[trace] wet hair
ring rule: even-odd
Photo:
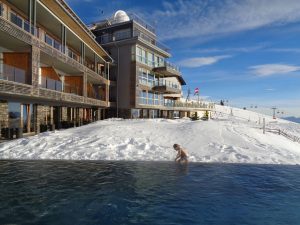
[[[181,146],[178,144],[174,144],[173,147],[175,149]]]

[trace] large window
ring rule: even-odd
[[[131,36],[131,30],[129,29],[126,29],[122,30],[114,32],[114,35],[115,41],[126,39],[130,38]]]
[[[164,58],[160,56],[154,54],[154,53],[147,51],[142,48],[138,46],[136,46],[136,55],[135,59],[136,61],[147,65],[151,67],[160,67],[164,66]]]
[[[151,67],[155,66],[154,65],[154,54],[149,52],[147,53],[147,57],[148,65]]]
[[[152,87],[152,85],[153,87],[155,82],[155,78],[154,74],[150,73],[148,73],[148,86]]]
[[[140,104],[147,104],[147,92],[145,91],[141,91],[140,94]]]
[[[143,69],[144,68],[139,68],[139,83],[145,85],[147,85],[147,70]]]
[[[153,105],[153,93],[152,92],[148,92],[148,105]]]
[[[139,68],[139,83],[145,85],[152,87],[156,84],[154,83],[158,83],[158,77],[151,71],[141,68]]]
[[[164,100],[163,95],[157,92],[153,92],[141,91],[140,94],[140,104],[149,105],[162,105],[164,104]]]
[[[20,126],[21,110],[21,104],[16,102],[9,102],[8,104],[9,120],[9,127],[12,128],[19,128]]]

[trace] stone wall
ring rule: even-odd
[[[6,127],[8,127],[8,123],[9,119],[8,114],[8,103],[5,101],[0,101],[0,126],[1,128]]]
[[[67,121],[68,119],[67,107],[61,107],[61,121]]]

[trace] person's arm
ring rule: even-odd
[[[181,158],[181,150],[182,149],[178,150],[178,152],[176,156],[175,161],[176,161]]]

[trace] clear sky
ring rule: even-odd
[[[66,0],[83,21],[87,23],[111,17],[115,11],[119,9],[135,13],[156,27],[158,39],[171,48],[172,57],[168,60],[179,65],[184,77],[188,84],[184,89],[186,91],[188,87],[193,91],[197,86],[200,90],[200,95],[213,101],[228,100],[230,105],[249,108],[256,105],[261,110],[270,113],[272,105],[278,107],[284,116],[295,116],[300,117],[300,0],[160,0]]]

